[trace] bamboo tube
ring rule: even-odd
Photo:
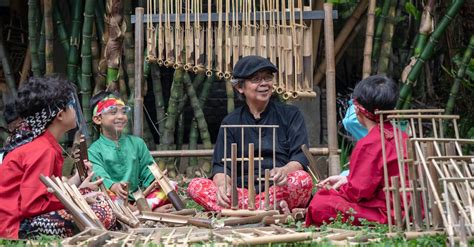
[[[67,208],[77,223],[81,231],[85,230],[86,228],[99,229],[95,222],[86,214],[76,205],[68,198],[62,193],[60,188],[48,177],[40,175],[40,179],[43,184],[47,187],[52,188],[53,192],[58,199],[63,204],[65,208]]]
[[[134,108],[133,112],[134,116],[133,121],[133,134],[140,137],[143,137],[143,97],[142,93],[143,85],[143,41],[143,20],[144,8],[136,8],[135,11],[136,18],[135,27],[135,91]]]
[[[213,52],[211,52],[213,49],[213,33],[211,17],[212,10],[211,9],[212,5],[208,3],[208,14],[207,33],[207,40],[206,38],[207,45],[206,54],[207,52],[206,63],[207,63],[206,70],[206,76],[208,76],[208,77],[212,75],[212,68]]]
[[[395,217],[396,224],[398,229],[401,230],[403,226],[402,212],[400,200],[400,194],[399,177],[397,176],[392,176],[391,178],[391,182],[393,190],[393,201],[394,207]]]
[[[186,42],[185,43],[186,62],[184,66],[184,69],[188,71],[193,69],[194,63],[193,55],[195,51],[194,50],[195,45],[194,42],[194,33],[191,24],[190,16],[192,11],[194,10],[192,5],[191,4],[191,0],[186,0],[185,3],[185,32],[184,30]],[[196,15],[196,12],[192,14]]]
[[[182,1],[184,0],[174,0],[175,4],[175,8],[174,10],[175,16],[174,39],[175,45],[174,49],[175,55],[175,62],[173,66],[174,69],[182,68],[183,67],[182,52],[183,48],[182,39],[183,35],[183,31],[181,27],[180,16],[182,12]]]
[[[146,197],[158,187],[158,183],[157,181],[153,181],[143,192],[143,196]]]
[[[318,233],[310,232],[305,232],[303,233],[296,233],[276,235],[264,236],[244,238],[236,238],[232,240],[232,245],[243,245],[241,244],[250,245],[257,245],[262,244],[295,242],[307,240],[312,240],[314,235]]]
[[[79,160],[80,161],[76,162],[76,167],[78,171],[80,180],[81,182],[85,180],[87,176],[87,172],[86,167],[84,163],[84,160],[88,160],[87,148],[87,144],[85,138],[85,136],[81,134],[80,136],[79,149]]]
[[[236,210],[228,209],[223,209],[221,210],[221,214],[222,216],[235,217],[243,217],[254,216],[262,214],[268,212],[276,212],[276,214],[280,213],[276,210],[252,210],[240,209]]]
[[[157,61],[158,65],[162,66],[164,62],[165,58],[165,38],[163,23],[163,10],[164,12],[163,3],[165,1],[158,1],[158,25],[157,38],[158,36],[157,45]]]
[[[250,224],[255,224],[260,222],[266,217],[270,217],[275,215],[279,213],[275,211],[267,211],[260,214],[254,216],[250,216],[241,218],[228,219],[224,220],[224,226],[232,226]]]
[[[197,214],[197,210],[193,208],[189,209],[185,209],[177,211],[169,212],[172,214],[176,215],[191,216],[195,216]]]
[[[237,180],[237,144],[232,142],[231,147],[231,160],[232,158],[231,165],[231,178],[232,182],[231,195],[231,208],[235,210],[236,209],[238,209],[238,199]]]
[[[168,150],[154,151],[150,151],[151,155],[154,157],[212,157],[213,153],[213,149],[199,149],[197,150]],[[320,156],[325,156],[329,154],[329,152],[327,148],[323,147],[317,147],[319,148],[312,147],[314,148],[309,148],[309,153],[313,155]],[[254,160],[258,161],[262,158],[255,157]],[[340,150],[337,151],[340,152]]]
[[[148,166],[155,178],[158,182],[159,183],[161,188],[166,194],[168,198],[175,208],[177,210],[181,210],[185,208],[185,206],[183,202],[178,195],[173,189],[166,178],[161,171],[156,163],[152,165]]]
[[[173,39],[175,30],[171,28],[171,15],[173,12],[173,6],[174,0],[165,0],[166,23],[165,24],[165,37],[169,37],[165,39],[166,59],[163,64],[167,67],[173,67],[176,58],[175,57],[175,51],[174,42],[175,40]]]
[[[208,228],[212,228],[212,221],[209,219],[199,218],[195,218],[188,216],[177,215],[165,213],[149,212],[142,212],[142,213],[139,217],[139,218],[148,220],[152,220],[162,222],[180,224],[190,224],[195,226]]]
[[[254,174],[255,170],[254,165],[254,143],[249,143],[248,150],[249,150],[248,157],[249,160],[248,165],[248,207],[251,211],[255,209],[255,186],[254,181],[255,179]]]
[[[0,57],[2,68],[4,74],[7,87],[8,88],[6,92],[7,94],[11,94],[14,98],[17,94],[16,84],[15,79],[12,72],[10,64],[8,60],[7,51],[5,45],[5,41],[3,37],[3,27],[0,27]]]
[[[367,24],[365,40],[364,53],[363,68],[363,72],[362,79],[366,78],[366,77],[370,76],[371,72],[371,59],[373,44],[374,32],[375,12],[376,4],[376,0],[369,0],[369,6],[367,16]]]
[[[411,203],[413,210],[413,214],[414,226],[416,230],[421,229],[423,223],[422,222],[422,215],[421,210],[422,208],[420,202],[420,195],[418,190],[417,171],[416,167],[414,162],[409,162],[408,165],[408,169],[409,185],[411,186],[413,190],[411,198]],[[414,150],[413,145],[407,145],[407,150],[408,156],[406,157],[413,158],[414,158]],[[409,209],[404,209],[407,210]]]
[[[327,117],[329,158],[329,175],[339,174],[340,170],[339,157],[337,153],[338,146],[337,135],[336,103],[336,80],[335,76],[336,72],[335,70],[334,51],[333,22],[332,13],[332,4],[324,4],[325,18],[325,46],[327,66],[326,69],[326,91],[327,95],[326,99],[328,116]]]
[[[156,30],[153,25],[152,18],[152,14],[156,15],[156,1],[154,6],[152,0],[147,0],[147,5],[146,10],[147,14],[146,31],[146,55],[145,59],[148,63],[152,62],[156,62]]]
[[[269,192],[270,182],[270,171],[269,169],[265,169],[265,199],[264,204],[265,210],[269,210],[270,208],[270,200],[269,196],[270,190]],[[276,204],[276,201],[273,201],[274,204]]]
[[[40,76],[41,74],[39,65],[38,48],[38,34],[37,30],[38,22],[38,16],[40,15],[41,9],[39,6],[39,0],[28,0],[28,36],[29,44],[31,55],[31,63],[32,71],[34,76]]]
[[[139,187],[138,190],[132,193],[133,197],[135,198],[136,204],[137,207],[140,212],[147,211],[151,211],[151,210],[145,197],[144,196],[144,195],[140,189]]]
[[[390,7],[387,18],[388,19],[385,25],[384,30],[382,37],[382,43],[380,51],[380,55],[378,60],[377,73],[380,74],[386,74],[390,61],[390,56],[392,53],[392,39],[394,31],[394,27],[396,23],[397,0],[390,0]]]
[[[361,0],[354,11],[349,20],[347,21],[337,37],[334,43],[334,54],[338,54],[340,50],[344,44],[351,33],[351,31],[356,25],[358,21],[367,7],[369,0]],[[327,59],[325,58],[319,65],[317,68],[314,82],[317,86],[321,82],[324,77],[324,72],[327,66]]]

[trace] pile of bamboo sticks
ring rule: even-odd
[[[148,244],[159,244],[162,246],[181,246],[195,244],[213,244],[221,246],[233,245],[250,245],[280,243],[292,243],[296,242],[317,243],[323,241],[333,244],[341,244],[345,245],[375,242],[381,239],[379,236],[369,236],[362,231],[357,231],[329,228],[323,231],[307,232],[299,232],[295,229],[274,225],[266,227],[262,227],[231,229],[214,230],[191,227],[157,228],[141,228],[131,229],[127,232],[114,232],[92,229],[88,229],[72,237],[63,240],[61,245],[68,246],[117,246],[119,243],[122,246],[144,246]]]
[[[160,65],[196,72],[205,72],[209,77],[214,73],[220,78],[231,79],[233,66],[242,56],[257,55],[267,58],[280,69],[273,89],[287,99],[293,99],[299,97],[316,97],[313,87],[312,31],[311,22],[303,20],[303,11],[311,11],[311,5],[304,5],[303,0],[265,0],[261,1],[249,0],[216,0],[217,21],[212,20],[212,4],[207,4],[207,10],[203,10],[203,0],[167,0],[161,1],[147,0],[147,27],[146,38],[147,48],[146,61],[151,62],[156,62]],[[153,25],[152,16],[158,16],[157,24]],[[207,19],[199,19],[203,13],[207,13]]]
[[[389,229],[412,231],[418,231],[422,230],[435,231],[441,229],[445,229],[453,245],[458,238],[463,243],[467,243],[467,239],[474,237],[474,207],[473,203],[474,189],[474,156],[464,156],[463,151],[463,145],[473,144],[474,140],[460,138],[457,123],[459,116],[455,115],[443,115],[444,109],[427,109],[423,110],[406,110],[384,111],[378,112],[381,119],[385,118],[390,121],[394,127],[394,136],[396,144],[400,177],[389,177],[387,172],[386,159],[384,159],[385,181],[387,205],[388,210],[391,210],[390,198],[393,198],[394,225],[389,217]],[[403,128],[409,136],[408,144],[402,141],[402,132]],[[453,133],[454,137],[447,138],[445,133]],[[382,137],[383,149],[385,141]],[[381,134],[385,130],[381,128]]]

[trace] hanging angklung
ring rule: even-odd
[[[203,0],[157,0],[147,0],[147,61],[156,62],[161,66],[180,68],[197,73],[205,72],[208,77],[214,73],[219,78],[231,79],[233,66],[242,56],[255,55],[266,57],[280,69],[275,78],[274,91],[282,95],[284,99],[292,99],[300,97],[315,97],[317,93],[313,92],[312,32],[311,21],[304,20],[303,15],[305,11],[311,11],[311,5],[304,5],[302,0],[225,0],[207,1],[207,12],[203,7]],[[157,19],[155,27],[152,21],[153,15]]]

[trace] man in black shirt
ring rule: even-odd
[[[230,162],[227,162],[227,171],[224,172],[223,157],[226,149],[226,158],[231,158],[231,144],[236,142],[238,158],[242,153],[242,145],[244,149],[244,157],[248,157],[248,143],[255,143],[255,157],[262,156],[261,167],[262,174],[259,173],[258,161],[255,161],[254,173],[256,178],[260,175],[263,179],[265,169],[270,169],[270,175],[273,179],[274,186],[270,187],[270,203],[273,204],[273,193],[275,189],[278,207],[287,207],[291,209],[297,207],[305,207],[311,195],[312,185],[312,179],[305,171],[309,162],[300,148],[302,144],[308,145],[308,138],[303,116],[295,106],[282,104],[271,99],[274,75],[277,69],[269,60],[258,56],[247,56],[239,60],[234,67],[232,82],[235,90],[245,98],[245,105],[237,109],[224,118],[221,125],[277,125],[275,132],[270,128],[243,128],[221,128],[219,132],[214,150],[212,180],[199,178],[192,181],[188,188],[188,194],[197,202],[207,209],[219,211],[221,209],[230,207],[231,175]],[[241,174],[240,162],[238,162],[238,176],[239,208],[246,208],[248,200],[247,187],[249,182],[255,184],[256,194],[263,191],[258,180],[248,182],[248,163],[244,164],[244,174]],[[264,197],[264,192],[256,196],[256,209]],[[275,152],[275,164],[273,164],[273,152]],[[224,147],[224,135],[226,139],[226,147]],[[241,182],[242,176],[244,180],[243,187]],[[275,148],[272,146],[275,139]]]

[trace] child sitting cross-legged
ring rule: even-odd
[[[128,121],[127,113],[130,111],[130,107],[125,105],[118,95],[114,93],[106,91],[101,91],[91,98],[90,106],[93,111],[93,123],[100,127],[100,135],[99,139],[92,143],[88,150],[89,159],[93,165],[93,169],[96,175],[101,177],[105,186],[110,192],[112,199],[134,201],[135,199],[131,194],[140,188],[143,190],[152,184],[155,178],[147,166],[155,163],[145,143],[141,138],[123,133]],[[165,194],[160,189],[156,189],[146,196],[148,204],[152,210],[162,212],[168,212],[173,209]]]
[[[0,167],[0,238],[19,239],[30,238],[42,235],[55,235],[61,237],[70,237],[80,231],[75,224],[71,215],[54,195],[50,193],[40,180],[40,175],[61,177],[64,158],[58,140],[68,131],[76,127],[75,94],[75,88],[71,83],[58,77],[33,77],[18,90],[18,97],[14,105],[15,109],[25,128],[13,135],[5,147],[0,151],[4,153],[4,159]],[[101,222],[107,229],[111,229],[115,224],[115,218],[110,207],[103,196],[96,193],[96,199],[90,206]],[[93,172],[81,184],[77,171],[75,175],[69,179],[69,183],[77,185],[80,189],[81,193],[86,194],[97,188],[102,181],[90,182]]]

